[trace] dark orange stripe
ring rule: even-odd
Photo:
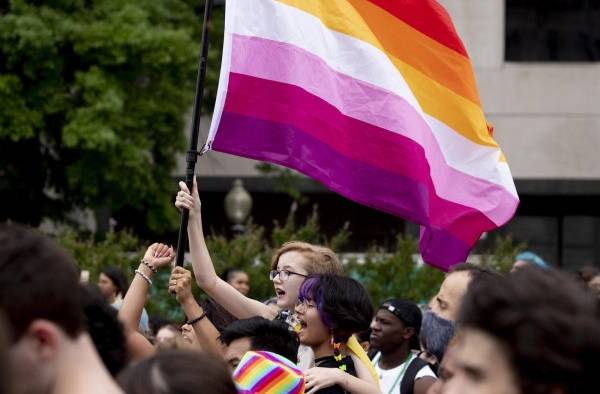
[[[347,0],[360,14],[383,48],[388,54],[409,65],[444,86],[480,106],[480,100],[474,75],[469,59],[417,30],[403,21],[399,21],[397,17],[366,0]]]
[[[370,2],[378,6],[418,30],[444,45],[465,56],[468,56],[463,44],[454,27],[451,19],[444,7],[439,4],[437,0],[370,0]]]

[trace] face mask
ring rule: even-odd
[[[454,337],[455,328],[453,322],[442,318],[430,311],[426,311],[423,316],[423,321],[421,329],[420,337],[422,345],[425,351],[436,358],[438,363],[442,360],[443,356],[450,341]]]

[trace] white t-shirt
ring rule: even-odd
[[[413,353],[410,358],[405,362],[394,368],[385,370],[379,367],[379,361],[381,354],[379,352],[373,359],[373,365],[379,377],[380,383],[380,389],[383,394],[399,394],[400,386],[405,372],[408,367],[405,369],[405,364],[413,361],[417,357]],[[418,371],[415,377],[415,381],[424,377],[431,376],[429,377],[438,378],[428,365],[426,365]]]

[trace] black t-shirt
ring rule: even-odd
[[[341,363],[346,363],[346,372],[353,376],[356,376],[356,371],[352,360],[350,356],[344,357],[341,362],[336,361],[333,356],[327,356],[315,360],[315,366],[319,367],[328,368],[339,368]],[[334,386],[330,386],[314,392],[314,394],[345,394],[346,392],[340,385],[336,385]]]

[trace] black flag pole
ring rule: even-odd
[[[205,5],[204,17],[201,42],[201,48],[196,85],[196,93],[194,103],[193,120],[190,135],[190,143],[186,158],[187,165],[185,181],[190,191],[192,188],[198,154],[197,148],[201,114],[201,110],[207,64],[209,23],[214,0],[206,0]],[[183,266],[187,235],[187,228],[189,217],[189,211],[183,208],[180,224],[177,247],[176,266]]]

